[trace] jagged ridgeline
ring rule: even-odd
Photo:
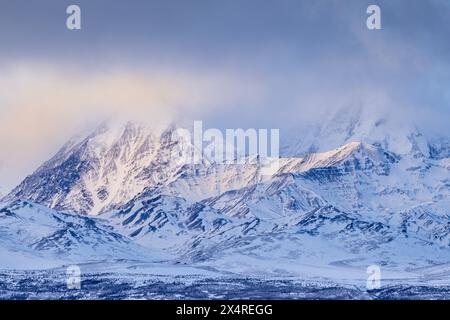
[[[400,273],[450,261],[450,228],[448,223],[450,210],[450,146],[448,137],[427,136],[416,127],[393,127],[388,120],[363,117],[359,111],[334,114],[319,125],[298,130],[281,139],[283,146],[279,170],[271,176],[262,176],[258,164],[188,163],[181,161],[183,152],[190,153],[193,147],[188,141],[173,139],[174,124],[161,132],[138,124],[103,125],[87,136],[71,140],[59,152],[30,175],[3,199],[0,212],[0,228],[4,253],[14,247],[16,256],[26,252],[26,261],[47,254],[55,259],[127,259],[131,257],[145,261],[176,261],[226,272],[314,277],[318,275],[333,278],[344,278],[360,267],[375,263]],[[14,257],[5,255],[5,260],[12,264]]]

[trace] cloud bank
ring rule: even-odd
[[[173,120],[204,120],[208,127],[229,128],[280,128],[283,140],[283,129],[315,121],[345,106],[360,105],[370,114],[389,113],[400,121],[415,123],[428,131],[450,136],[450,44],[450,2],[443,0],[376,0],[382,11],[382,31],[369,31],[366,27],[366,7],[374,1],[364,0],[301,0],[232,0],[228,1],[204,0],[182,1],[178,0],[94,1],[77,1],[82,10],[82,30],[73,33],[65,28],[65,9],[69,2],[54,0],[30,1],[18,0],[0,5],[0,145],[2,165],[0,169],[0,186],[11,186],[42,162],[73,134],[91,127],[106,117],[133,118],[160,125]]]
[[[17,65],[0,74],[0,148],[2,156],[2,165],[0,169],[2,180],[1,185],[10,187],[12,183],[17,183],[17,177],[27,173],[46,159],[69,138],[78,133],[90,130],[104,120],[138,121],[156,127],[163,127],[174,121],[187,122],[214,112],[215,108],[219,108],[225,104],[234,105],[233,100],[247,103],[259,95],[256,88],[241,90],[242,79],[223,73],[219,74],[193,73],[166,70],[138,71],[129,69],[121,70],[96,71],[87,73],[68,68],[60,68],[49,66]]]

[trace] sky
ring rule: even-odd
[[[112,114],[116,116],[143,119],[155,124],[181,119],[202,119],[211,127],[285,128],[316,120],[330,110],[357,103],[372,109],[389,109],[431,131],[440,131],[449,136],[450,70],[450,1],[444,0],[344,0],[127,0],[106,1],[102,0],[75,1],[55,0],[0,0],[0,192],[6,192],[56,151],[71,135],[92,126]],[[381,7],[382,30],[368,30],[366,26],[366,9],[372,3]],[[75,3],[81,7],[81,30],[67,30],[66,25],[66,7]]]

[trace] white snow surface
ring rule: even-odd
[[[450,164],[447,138],[429,138],[414,126],[393,127],[388,118],[365,118],[357,108],[351,112],[337,113],[313,128],[304,128],[284,147],[279,170],[272,176],[263,176],[258,163],[233,164],[209,163],[193,164],[185,161],[185,155],[192,152],[193,146],[187,141],[174,139],[171,134],[175,126],[157,134],[150,128],[131,123],[115,127],[103,126],[87,137],[71,141],[5,198],[0,207],[0,268],[19,268],[33,264],[37,266],[52,266],[73,261],[131,261],[145,269],[186,266],[173,272],[253,275],[264,277],[292,277],[304,279],[334,279],[343,282],[359,282],[367,279],[366,268],[372,264],[380,265],[388,281],[428,281],[445,285],[449,280],[442,270],[447,270],[450,263]]]

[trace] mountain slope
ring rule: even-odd
[[[26,266],[32,269],[34,260],[40,261],[40,264],[51,265],[57,261],[61,263],[108,259],[157,259],[163,256],[157,251],[149,251],[135,244],[128,239],[111,228],[100,220],[80,215],[64,213],[49,209],[43,206],[26,201],[17,200],[12,202],[0,204],[0,237],[2,253],[1,266],[6,267],[16,265],[16,259],[20,260],[31,261],[31,265]],[[18,261],[21,267],[25,266]]]
[[[66,210],[86,214],[97,214],[122,205],[149,186],[155,185],[176,173],[181,165],[170,161],[173,154],[178,150],[180,141],[172,141],[170,127],[159,135],[149,128],[131,123],[125,125],[115,126],[103,125],[86,138],[71,141],[62,148],[58,153],[29,176],[7,196],[5,200],[20,199],[25,199],[39,203],[58,210]]]

